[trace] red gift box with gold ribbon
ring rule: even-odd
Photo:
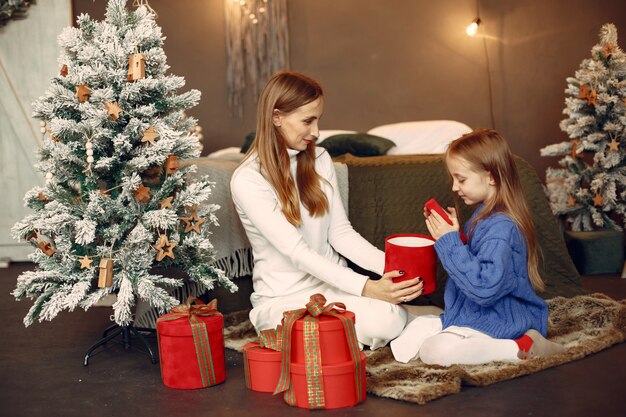
[[[328,409],[354,406],[366,399],[365,356],[360,350],[354,326],[354,314],[345,310],[344,303],[331,303],[327,305],[325,297],[320,294],[314,294],[305,308],[284,312],[281,345],[282,354],[280,378],[274,393],[285,392],[284,399],[289,405],[310,409]]]
[[[161,371],[163,383],[168,387],[180,389],[193,389],[202,388],[218,384],[225,380],[225,361],[223,331],[224,324],[222,315],[217,309],[217,299],[207,304],[191,296],[185,304],[181,304],[157,319],[157,330]]]
[[[248,389],[259,392],[266,392],[273,393],[277,385],[280,375],[281,370],[282,346],[282,326],[278,325],[277,329],[268,329],[260,332],[258,342],[250,342],[243,346],[243,358],[245,378],[246,385]]]

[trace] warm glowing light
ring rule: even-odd
[[[481,22],[482,21],[478,18],[477,18],[473,20],[471,24],[467,26],[466,31],[467,35],[472,37],[476,35],[478,31],[478,28]]]

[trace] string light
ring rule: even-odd
[[[476,35],[477,34],[479,25],[482,23],[480,18],[476,17],[467,27],[466,30],[467,35],[472,37]]]

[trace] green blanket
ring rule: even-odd
[[[359,158],[348,154],[338,160],[347,164],[349,173],[349,218],[354,228],[366,239],[383,251],[385,236],[398,233],[419,233],[428,234],[423,217],[423,204],[433,196],[444,207],[455,206],[449,178],[443,165],[441,155],[424,155],[390,156]],[[583,293],[579,275],[568,254],[561,231],[552,213],[540,182],[533,168],[521,158],[516,158],[526,199],[532,214],[542,255],[540,272],[546,284],[546,289],[541,295],[545,298],[560,296],[573,296]],[[443,306],[443,292],[446,276],[442,266],[438,264],[436,292],[427,296],[418,298],[418,303],[426,303]],[[468,219],[473,210],[461,203],[461,222]]]

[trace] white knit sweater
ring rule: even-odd
[[[329,201],[329,212],[321,217],[311,217],[307,209],[301,204],[302,223],[298,228],[287,221],[281,210],[281,205],[274,189],[261,174],[257,157],[253,154],[235,170],[231,180],[231,190],[234,204],[252,247],[254,257],[252,306],[256,307],[273,298],[294,295],[314,290],[324,282],[350,294],[360,296],[368,277],[357,273],[346,267],[346,262],[340,254],[366,270],[382,274],[384,267],[384,253],[376,248],[359,235],[351,226],[340,198],[334,166],[328,153],[322,148],[316,148],[316,170],[330,185],[322,182],[321,186]],[[291,174],[295,181],[298,151],[289,150],[291,165]]]

